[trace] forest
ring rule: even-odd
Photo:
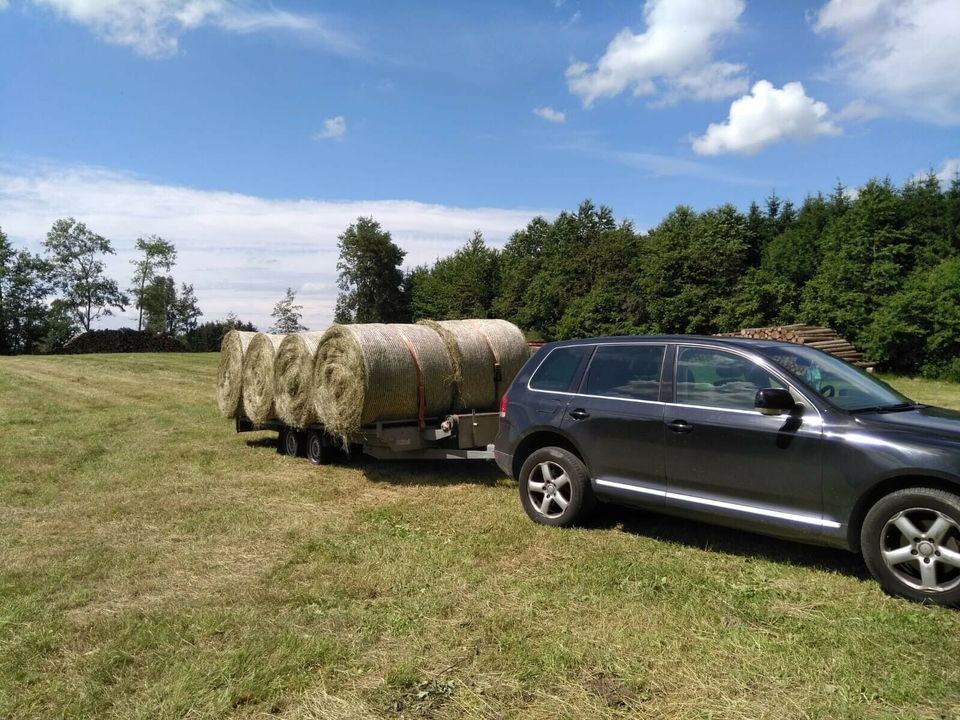
[[[839,184],[828,194],[809,195],[798,205],[773,195],[744,212],[729,204],[699,212],[681,204],[648,231],[639,231],[629,222],[616,220],[613,209],[584,201],[576,211],[562,213],[552,221],[538,217],[512,236],[502,249],[488,247],[479,234],[451,255],[415,269],[406,277],[410,317],[501,317],[515,322],[532,336],[553,339],[618,334],[692,333],[711,334],[751,327],[802,322],[833,327],[886,370],[960,381],[960,177],[944,186],[932,174],[897,185],[886,179],[869,181],[853,193]]]
[[[404,269],[405,252],[373,218],[358,218],[339,238],[337,322],[407,322],[427,318],[498,317],[517,323],[530,338],[557,339],[603,335],[675,333],[711,334],[759,326],[801,323],[829,326],[856,344],[868,359],[887,371],[960,381],[960,177],[944,185],[933,173],[898,184],[877,178],[852,191],[839,184],[831,191],[808,196],[798,205],[773,194],[744,211],[730,204],[700,211],[681,204],[648,231],[616,217],[613,209],[587,200],[551,220],[537,216],[499,248],[486,244],[480,231],[455,252],[430,264]],[[103,274],[103,256],[113,252],[110,243],[72,218],[56,222],[44,242],[44,256],[14,249],[0,230],[0,353],[56,352],[68,337],[128,302],[140,309],[138,325],[146,331],[170,333],[192,350],[215,351],[224,332],[231,327],[253,328],[234,317],[197,324],[200,311],[191,285],[177,287],[169,273],[177,257],[173,244],[154,236],[139,239],[128,294]],[[276,333],[304,330],[291,288],[273,310]]]

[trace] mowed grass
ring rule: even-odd
[[[888,598],[867,576],[858,558],[841,551],[808,547],[645,513],[606,508],[590,527],[563,531],[536,526],[522,513],[515,486],[490,463],[404,463],[361,460],[321,468],[275,454],[270,434],[238,434],[217,414],[213,393],[216,357],[207,355],[0,358],[0,718],[400,718],[960,718],[960,612]],[[958,386],[896,380],[911,397],[960,407]]]

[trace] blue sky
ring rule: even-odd
[[[335,296],[336,235],[358,214],[373,214],[409,253],[410,265],[449,253],[477,227],[497,245],[535,214],[574,208],[585,197],[606,205],[644,229],[681,202],[701,209],[728,201],[743,207],[773,191],[796,200],[841,181],[852,188],[877,175],[902,181],[927,168],[948,178],[960,165],[960,4],[954,0],[650,0],[643,2],[540,0],[525,2],[233,2],[229,0],[0,0],[0,225],[16,242],[35,247],[55,218],[72,214],[115,242],[111,271],[125,279],[135,237],[157,232],[181,249],[175,277],[195,284],[204,311],[213,318],[232,310],[266,327],[270,308],[288,284],[298,291],[311,326],[329,322]],[[110,322],[126,324],[130,312]]]

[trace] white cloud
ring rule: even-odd
[[[314,139],[319,140],[324,140],[328,139],[339,140],[346,134],[347,130],[346,122],[344,116],[337,116],[324,120],[323,129],[314,135]]]
[[[683,98],[714,100],[744,92],[748,87],[743,65],[716,61],[713,56],[715,46],[719,38],[736,30],[745,5],[743,0],[648,0],[644,10],[646,32],[635,34],[626,27],[611,41],[604,54],[594,67],[581,61],[571,64],[566,71],[567,87],[589,107],[597,98],[616,96],[630,88],[635,96],[652,96],[659,104],[668,104]]]
[[[118,255],[108,258],[108,273],[124,285],[128,283],[136,238],[155,233],[176,244],[179,259],[173,273],[178,282],[194,283],[206,319],[222,318],[231,311],[263,328],[270,327],[269,312],[288,286],[297,291],[308,327],[321,328],[331,323],[336,296],[337,237],[359,216],[373,216],[407,253],[407,268],[447,255],[469,239],[475,229],[480,229],[489,243],[499,246],[537,214],[552,214],[547,210],[454,207],[403,200],[342,201],[338,202],[307,199],[277,200],[226,192],[209,191],[152,183],[124,173],[85,167],[0,165],[0,221],[6,234],[17,244],[26,244],[35,252],[56,218],[73,216],[112,241]],[[136,324],[136,316],[129,312],[109,320],[112,326]]]
[[[807,96],[801,83],[795,82],[785,84],[782,89],[777,89],[769,81],[761,80],[754,85],[750,93],[736,100],[731,105],[728,118],[723,124],[711,123],[703,136],[693,138],[692,143],[695,152],[702,155],[715,155],[725,153],[739,153],[754,154],[767,145],[783,139],[808,140],[820,135],[838,135],[842,130],[831,121],[828,105]]]
[[[923,180],[932,172],[943,187],[949,186],[956,178],[960,177],[960,157],[955,157],[951,158],[946,158],[943,163],[940,170],[935,172],[933,170],[919,171],[914,174],[912,180]]]
[[[879,117],[882,113],[882,109],[878,106],[861,99],[855,99],[844,106],[837,115],[837,119],[841,121],[862,122],[868,121]]]
[[[566,116],[564,112],[556,110],[550,106],[544,106],[542,107],[534,108],[532,111],[533,114],[551,123],[564,123],[566,119]]]
[[[9,0],[0,0],[0,12],[1,12],[5,10],[9,7]]]
[[[842,42],[835,56],[834,74],[858,93],[891,113],[901,114],[941,125],[960,125],[960,3],[955,0],[829,0],[815,16],[814,29],[817,33],[835,35]]]
[[[138,54],[152,58],[167,57],[178,53],[180,36],[184,33],[205,26],[215,27],[227,32],[248,33],[270,30],[283,30],[299,32],[314,37],[334,51],[349,54],[359,51],[355,42],[346,35],[330,28],[316,16],[296,14],[279,10],[269,5],[263,9],[253,9],[230,0],[29,0],[35,5],[48,8],[70,21],[89,27],[105,42],[133,48]]]

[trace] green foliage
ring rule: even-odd
[[[647,328],[653,332],[684,333],[714,333],[724,329],[719,323],[727,294],[736,286],[747,266],[749,248],[746,219],[730,205],[698,214],[687,207],[679,207],[648,235],[643,247],[643,261],[636,290],[644,301],[649,318]]]
[[[197,327],[197,320],[202,315],[194,289],[192,284],[181,283],[180,290],[174,302],[172,312],[173,320],[171,333],[178,337],[182,337]]]
[[[225,320],[209,321],[201,324],[186,332],[182,338],[192,352],[219,352],[223,336],[230,330],[234,329],[242,331],[256,332],[257,328],[252,323],[239,320],[235,315],[229,314]]]
[[[448,257],[438,260],[432,268],[418,267],[409,276],[410,307],[413,319],[429,318],[442,319],[484,318],[491,316],[494,296],[499,283],[499,255],[497,250],[487,247],[481,233],[477,230],[471,240]]]
[[[69,340],[79,333],[79,327],[74,318],[61,300],[55,298],[50,305],[46,312],[45,325],[46,331],[37,349],[43,353],[58,353]]]
[[[160,275],[153,278],[144,290],[141,299],[141,304],[145,319],[145,330],[152,332],[173,333],[174,311],[177,299],[176,286],[173,277]]]
[[[145,314],[145,329],[151,332],[166,333],[177,337],[181,337],[196,328],[198,318],[202,315],[192,284],[182,283],[178,292],[173,276],[156,275],[144,290],[141,300],[143,313]]]
[[[284,298],[277,302],[270,315],[274,318],[274,324],[270,329],[270,333],[288,334],[306,331],[308,328],[300,323],[303,314],[299,313],[303,306],[295,303],[295,293],[288,286]]]
[[[129,289],[135,298],[135,304],[139,311],[138,330],[143,328],[144,299],[147,288],[157,275],[160,270],[169,271],[175,263],[177,252],[173,244],[155,235],[144,238],[138,238],[136,242],[136,248],[143,253],[142,257],[131,261],[134,266],[133,286]]]
[[[0,355],[12,353],[12,341],[8,325],[11,312],[7,307],[6,294],[6,286],[10,272],[10,266],[13,255],[13,248],[2,228],[0,228]]]
[[[893,370],[902,372],[920,369],[925,375],[960,381],[960,270],[960,257],[954,256],[929,269],[919,268],[906,280],[902,289],[884,299],[863,336],[864,344],[873,355],[887,359],[886,365]]]
[[[103,256],[115,253],[109,240],[89,230],[86,225],[70,218],[55,221],[43,244],[53,286],[61,293],[64,306],[84,330],[89,330],[93,321],[103,316],[112,314],[111,308],[123,309],[127,299],[115,281],[105,276]]]
[[[48,313],[46,299],[51,289],[48,279],[49,267],[42,259],[22,249],[15,251],[6,242],[0,242],[0,332],[0,354],[18,354],[38,352],[47,331]]]
[[[805,288],[800,315],[805,321],[832,326],[843,335],[857,338],[866,327],[879,299],[896,291],[915,263],[914,246],[906,229],[906,215],[900,195],[889,180],[868,182],[861,190],[850,210],[826,227],[821,244],[823,258],[817,273]]]
[[[408,319],[408,307],[403,289],[404,279],[401,265],[406,253],[393,243],[389,232],[383,230],[375,219],[360,217],[339,236],[340,259],[337,264],[339,293],[335,313],[335,323],[401,322]]]

